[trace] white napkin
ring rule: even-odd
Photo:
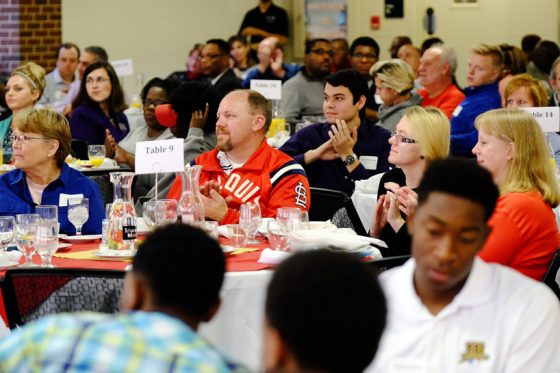
[[[296,231],[291,233],[289,238],[290,248],[293,251],[304,250],[318,248],[322,248],[330,246],[336,247],[348,251],[357,251],[372,244],[385,248],[388,246],[382,241],[375,238],[361,236],[349,233],[354,231],[338,230],[336,232],[316,231],[310,230],[308,231]]]
[[[105,157],[100,167],[105,168],[112,168],[117,166],[117,164],[115,160]]]
[[[292,255],[291,253],[283,251],[275,250],[269,249],[271,248],[267,248],[262,251],[258,261],[258,263],[277,265]]]
[[[377,193],[379,186],[380,181],[382,176],[383,176],[383,173],[379,174],[377,174],[367,179],[361,180],[356,180],[355,183],[355,190],[364,193]]]
[[[22,255],[22,253],[17,250],[13,250],[5,252],[1,253],[3,254],[0,258],[0,266],[6,266],[13,265],[18,263]]]
[[[225,237],[225,238],[229,238],[228,228],[227,225],[219,225],[217,229],[219,235]]]

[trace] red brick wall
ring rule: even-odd
[[[61,43],[61,0],[0,0],[0,72],[8,75],[14,68],[24,61],[33,61],[44,67],[48,72],[54,69],[56,60],[55,56],[56,50]]]

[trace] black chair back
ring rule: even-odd
[[[333,218],[336,212],[341,209],[344,209],[350,220],[356,233],[360,235],[367,235],[362,223],[350,197],[345,193],[341,191],[315,187],[311,187],[311,206],[309,210],[309,217],[311,221],[325,221]]]
[[[14,328],[46,315],[64,312],[91,311],[113,313],[118,311],[118,306],[124,283],[125,272],[121,270],[107,270],[52,268],[20,268],[7,271],[2,286],[2,290],[9,327]]]
[[[88,143],[82,140],[72,139],[71,144],[71,153],[72,157],[77,158],[81,160],[87,160],[89,159],[88,152]]]
[[[560,249],[557,249],[550,264],[549,265],[544,277],[543,282],[552,289],[559,299],[560,301],[560,287],[557,278],[559,274],[560,264]]]
[[[377,260],[371,262],[370,264],[375,268],[380,271],[384,271],[401,265],[405,263],[411,256],[409,255],[402,255],[400,256],[384,257],[384,258]]]

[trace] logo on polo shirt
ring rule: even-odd
[[[485,347],[483,342],[466,342],[466,351],[462,355],[460,363],[465,362],[472,362],[475,360],[486,360],[490,357],[484,353]]]

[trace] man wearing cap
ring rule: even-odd
[[[214,150],[202,154],[189,164],[203,166],[200,178],[200,183],[206,219],[217,220],[220,224],[235,223],[239,221],[239,205],[247,203],[259,203],[262,217],[274,217],[278,207],[292,207],[307,211],[309,207],[309,185],[303,167],[287,155],[269,146],[266,141],[266,133],[270,125],[272,115],[271,103],[260,94],[250,90],[237,90],[226,95],[222,100],[218,109],[216,126],[217,146]],[[182,190],[181,179],[177,177],[167,197],[179,200]]]

